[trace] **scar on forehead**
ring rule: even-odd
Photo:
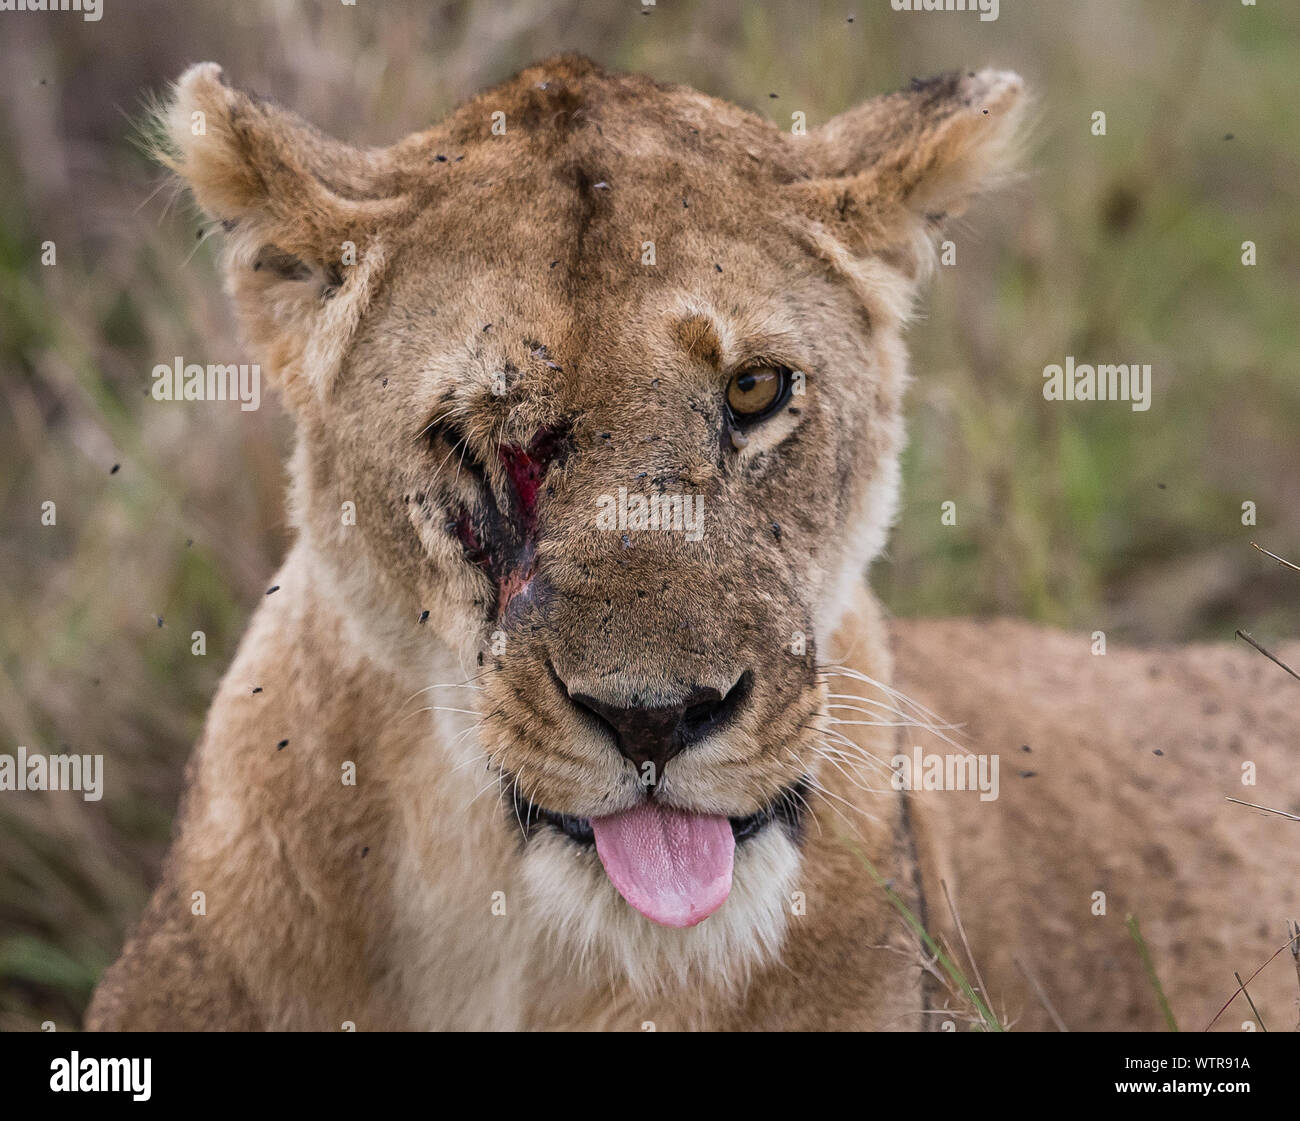
[[[722,361],[722,344],[712,319],[705,315],[696,313],[685,316],[677,321],[674,330],[675,338],[688,355],[720,368]]]

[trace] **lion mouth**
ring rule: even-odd
[[[774,822],[782,824],[795,841],[801,836],[809,791],[808,781],[802,778],[781,791],[766,805],[752,814],[728,818],[735,841],[740,843],[757,835]],[[512,783],[513,801],[512,810],[518,824],[527,839],[539,824],[553,828],[581,846],[595,846],[595,837],[590,818],[556,812],[537,805],[523,795],[516,784]]]
[[[538,825],[553,828],[581,847],[593,846],[612,884],[630,905],[654,923],[671,927],[695,926],[724,903],[730,891],[735,846],[760,834],[775,821],[781,823],[796,841],[800,837],[809,784],[801,778],[753,814],[737,817],[690,812],[649,799],[626,811],[590,819],[552,811],[531,802],[511,783],[516,818],[527,840]]]

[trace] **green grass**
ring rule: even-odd
[[[983,1029],[992,1032],[1004,1032],[1006,1028],[991,1010],[983,994],[977,990],[960,967],[930,933],[919,919],[856,844],[846,839],[848,845],[862,863],[873,881],[882,891],[924,949],[930,954],[952,986],[965,1000],[978,1016]]]
[[[1137,917],[1131,914],[1126,917],[1126,926],[1141,958],[1145,972],[1169,1031],[1175,1032],[1179,1030],[1176,1020],[1168,1001],[1158,974],[1149,948],[1141,932]]]

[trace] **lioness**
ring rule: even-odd
[[[800,136],[701,93],[564,56],[538,64],[390,148],[364,151],[325,137],[290,113],[228,87],[212,63],[188,70],[163,113],[163,157],[227,231],[226,277],[250,341],[297,421],[290,507],[298,537],[224,680],[191,763],[174,845],[149,911],[96,992],[86,1023],[98,1029],[926,1029],[994,1019],[1024,1028],[1163,1027],[1165,1016],[1125,917],[1134,912],[1174,1015],[1199,1028],[1286,939],[1283,921],[1296,912],[1290,822],[1223,801],[1226,795],[1294,811],[1300,783],[1284,756],[1295,727],[1281,672],[1243,647],[1095,654],[1088,639],[1009,623],[887,623],[863,581],[896,512],[906,361],[901,335],[942,225],[1008,167],[1022,96],[1013,72],[951,73],[868,102]],[[1295,979],[1285,953],[1249,985],[1260,1015],[1280,1028],[1295,1025]],[[975,790],[902,790],[895,758],[948,755],[943,774],[1000,778]],[[903,916],[902,905],[971,984],[967,992]],[[1237,1029],[1251,1016],[1240,998],[1217,1023]]]

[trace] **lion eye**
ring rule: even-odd
[[[755,422],[777,411],[785,402],[789,390],[791,372],[787,367],[763,366],[745,369],[733,375],[727,387],[726,399],[733,418],[742,425]]]

